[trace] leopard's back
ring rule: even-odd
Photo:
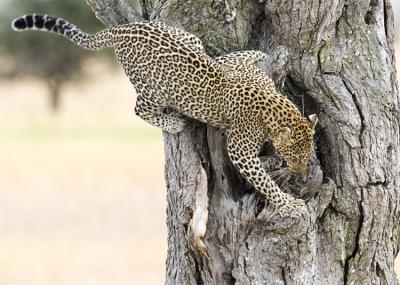
[[[120,26],[112,30],[114,46],[117,58],[131,81],[134,85],[139,96],[144,96],[161,105],[174,108],[186,115],[210,123],[221,123],[224,119],[221,115],[221,100],[220,95],[221,81],[224,76],[221,66],[205,53],[200,40],[196,37],[182,30],[174,28],[158,22],[145,22],[141,23],[134,23]]]

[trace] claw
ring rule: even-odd
[[[283,217],[287,217],[298,218],[307,211],[307,209],[304,200],[295,198],[287,193],[283,193],[284,197],[283,201],[281,204],[277,205],[276,206],[278,213]]]

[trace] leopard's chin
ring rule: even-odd
[[[289,171],[293,173],[305,173],[307,169],[307,165],[303,166],[305,165],[289,165],[288,168]]]

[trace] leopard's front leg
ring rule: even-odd
[[[229,132],[228,141],[228,152],[232,161],[239,170],[243,177],[247,179],[257,190],[264,194],[277,210],[282,217],[298,217],[306,211],[305,204],[303,200],[295,198],[289,194],[283,192],[271,178],[263,168],[258,157],[259,150],[265,138],[261,127],[256,123],[245,123],[232,126]]]

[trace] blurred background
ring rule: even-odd
[[[84,1],[78,0],[16,0],[8,1],[0,0],[0,242],[0,285],[105,284],[163,284],[167,246],[166,228],[163,142],[161,131],[145,123],[134,115],[135,96],[133,87],[115,62],[111,50],[96,53],[83,51],[64,39],[40,32],[16,33],[9,28],[11,19],[22,14],[34,12],[54,14],[70,20],[90,32],[99,31],[102,27]]]
[[[10,30],[10,23],[13,18],[22,14],[34,12],[54,14],[66,18],[89,32],[99,31],[102,27],[84,1],[76,0],[0,0],[0,230],[0,285],[97,284],[162,284],[164,279],[166,253],[167,249],[165,187],[163,169],[164,161],[162,135],[161,131],[145,123],[134,115],[135,94],[132,86],[114,60],[112,51],[90,52],[77,48],[66,40],[44,33],[16,33]],[[395,12],[397,30],[399,25],[400,0],[392,0]],[[396,52],[400,53],[400,44],[396,43]],[[396,39],[400,38],[396,30]]]

